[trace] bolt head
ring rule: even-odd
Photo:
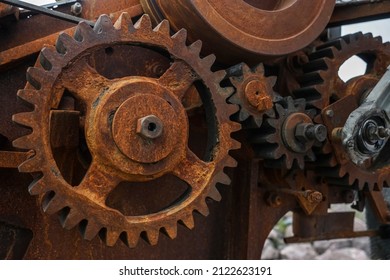
[[[328,111],[327,109],[325,113],[327,117],[332,118],[334,115],[334,111],[329,109]]]
[[[163,129],[163,124],[161,120],[157,117],[154,115],[149,115],[142,118],[138,119],[137,123],[136,132],[141,136],[147,139],[153,139],[157,138],[162,135]]]
[[[300,123],[302,124],[298,124],[295,129],[295,136],[299,141],[303,142],[307,142],[309,140],[306,134],[307,131],[310,126],[314,126],[312,124],[304,123]]]

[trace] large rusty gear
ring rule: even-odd
[[[332,131],[336,125],[343,126],[349,114],[359,106],[361,98],[372,88],[383,74],[390,63],[390,43],[383,44],[380,37],[373,38],[372,34],[355,33],[345,36],[317,46],[314,52],[309,55],[310,62],[303,66],[304,75],[300,79],[302,88],[294,92],[295,97],[303,97],[307,99],[310,105],[323,111],[322,117],[315,120],[328,126],[329,141],[323,146],[319,152],[316,163],[320,168],[322,174],[333,184],[355,186],[360,189],[366,187],[370,189],[382,187],[390,182],[389,169],[385,167],[373,170],[368,169],[363,166],[358,166],[349,160],[340,142],[332,138]],[[367,63],[366,74],[345,82],[339,77],[338,72],[343,63],[353,56],[357,56]]]
[[[250,64],[257,63],[266,57],[284,55],[298,50],[310,44],[324,29],[329,20],[335,5],[335,0],[322,0],[314,1],[296,0],[292,1],[288,0],[259,0],[178,0],[174,1],[156,0],[141,0],[145,12],[152,15],[157,23],[165,17],[172,23],[172,27],[175,31],[181,28],[188,30],[190,40],[201,39],[205,44],[206,49],[216,51],[219,60],[230,64],[244,61]],[[221,46],[216,50],[215,45]]]
[[[262,123],[264,115],[274,116],[273,103],[280,100],[280,96],[274,92],[273,88],[276,82],[276,77],[272,76],[266,77],[264,71],[264,65],[262,64],[257,65],[252,71],[246,64],[243,63],[233,67],[235,73],[229,78],[236,90],[234,94],[229,98],[229,102],[239,105],[240,109],[238,119],[241,123],[251,117],[257,127],[260,127]]]
[[[225,71],[213,72],[210,69],[216,57],[212,55],[200,59],[201,42],[197,41],[190,46],[186,45],[186,31],[182,30],[171,36],[168,21],[164,20],[153,30],[148,14],[143,16],[135,25],[127,14],[122,14],[114,26],[108,16],[101,16],[93,29],[83,22],[78,25],[73,38],[63,33],[59,37],[55,48],[47,47],[43,49],[35,67],[28,69],[28,82],[25,89],[19,91],[18,96],[34,106],[33,111],[14,115],[14,121],[32,129],[32,133],[15,140],[14,146],[23,149],[34,150],[36,155],[20,165],[18,170],[39,175],[29,187],[30,194],[42,196],[43,210],[50,214],[60,212],[63,226],[68,230],[80,224],[85,239],[90,240],[100,233],[107,245],[113,246],[119,237],[130,247],[135,247],[141,234],[151,245],[157,244],[160,230],[172,238],[176,238],[178,221],[190,228],[194,227],[193,210],[208,215],[207,197],[218,201],[221,197],[216,187],[217,183],[230,184],[229,178],[224,172],[224,167],[234,167],[237,163],[227,152],[240,147],[239,143],[231,138],[231,133],[240,129],[240,125],[228,119],[238,110],[237,106],[225,102],[231,93],[231,88],[222,88],[218,85],[225,75]],[[65,90],[73,95],[82,105],[79,113],[84,115],[80,124],[84,129],[86,142],[92,157],[92,161],[85,175],[78,185],[73,186],[64,179],[54,159],[50,145],[51,117],[58,109]],[[133,216],[126,215],[106,204],[107,195],[122,181],[148,182],[166,174],[171,174],[187,183],[192,190],[167,207],[152,214]],[[129,76],[109,80],[88,64],[88,53],[102,48],[110,51],[111,46],[128,44],[156,49],[170,57],[173,63],[158,79],[139,76]],[[198,87],[210,127],[208,153],[203,161],[188,148],[188,119],[182,100],[188,89],[194,84]]]
[[[262,126],[255,130],[254,134],[251,138],[251,141],[254,145],[254,149],[258,157],[265,159],[266,166],[289,169],[296,167],[304,170],[305,160],[312,161],[316,158],[312,149],[315,140],[310,140],[306,142],[300,140],[296,138],[297,125],[307,124],[311,126],[315,111],[311,110],[305,110],[306,104],[304,99],[299,99],[295,100],[291,97],[287,97],[274,104],[274,108],[275,112],[274,117],[265,117]]]

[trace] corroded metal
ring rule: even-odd
[[[157,22],[165,18],[171,21],[174,31],[184,27],[188,30],[190,42],[200,38],[206,45],[206,51],[215,51],[220,60],[227,62],[239,62],[243,61],[251,64],[262,59],[266,56],[273,56],[284,55],[298,50],[308,45],[322,32],[329,20],[335,4],[335,0],[307,1],[296,0],[292,1],[248,1],[239,0],[233,1],[225,0],[221,1],[217,0],[196,0],[190,1],[180,0],[176,1],[145,0],[141,1],[146,12],[154,15]],[[220,48],[213,48],[218,44]],[[305,13],[305,17],[300,16]]]
[[[43,206],[45,212],[52,213],[61,212],[64,228],[72,228],[84,220],[89,222],[82,227],[85,239],[92,239],[101,231],[107,245],[113,246],[120,237],[129,247],[135,247],[142,232],[150,244],[157,244],[161,229],[171,238],[175,238],[177,233],[177,222],[181,221],[189,228],[194,228],[193,210],[208,216],[207,197],[220,201],[220,196],[215,183],[229,183],[229,179],[222,169],[236,164],[227,151],[239,148],[239,143],[231,138],[230,134],[241,127],[228,119],[236,111],[236,107],[225,102],[230,90],[218,87],[218,82],[225,76],[224,72],[211,73],[210,68],[214,61],[212,56],[201,59],[199,45],[185,46],[186,35],[181,31],[170,37],[168,21],[164,21],[152,31],[149,17],[145,15],[134,26],[128,14],[123,14],[114,26],[107,16],[100,17],[93,30],[86,24],[79,24],[73,38],[65,34],[60,35],[55,48],[42,49],[38,65],[28,70],[27,78],[29,83],[24,90],[19,91],[18,96],[36,107],[34,111],[14,115],[14,121],[32,128],[33,132],[14,141],[15,147],[35,150],[36,155],[18,167],[21,172],[41,171],[44,175],[30,186],[30,194],[46,194]],[[84,133],[92,161],[80,183],[74,187],[64,179],[47,142],[51,129],[50,114],[59,109],[65,88],[83,105]],[[108,46],[116,44],[128,45],[139,44],[162,49],[169,53],[173,60],[171,65],[158,79],[139,76],[127,76],[110,80],[97,72],[88,62],[90,51],[102,48],[109,52]],[[167,175],[171,174],[187,183],[191,189],[183,198],[160,211],[145,215],[126,215],[109,206],[107,200],[110,194],[122,181],[145,182]],[[181,99],[195,81],[202,81],[209,91],[208,97],[202,99],[204,104],[213,104],[210,140],[210,150],[205,160],[199,159],[188,147],[188,120]],[[151,115],[158,117],[164,128],[159,138],[145,139],[136,132],[137,120]]]

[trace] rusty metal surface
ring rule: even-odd
[[[215,52],[221,61],[238,63],[243,61],[251,65],[265,56],[275,56],[282,55],[296,51],[306,46],[320,34],[328,22],[335,4],[335,0],[307,1],[218,1],[214,0],[202,1],[173,1],[143,0],[143,6],[147,13],[154,13],[158,7],[159,12],[153,16],[159,20],[161,15],[170,21],[174,30],[184,28],[188,30],[190,42],[200,39],[205,43],[207,52]],[[306,17],[299,17],[303,12]],[[212,47],[219,44],[219,48]],[[297,16],[301,20],[296,20]]]
[[[128,14],[123,14],[114,27],[107,16],[101,16],[93,31],[87,24],[79,24],[73,39],[65,34],[60,35],[55,48],[46,48],[41,52],[40,65],[29,69],[27,77],[29,83],[24,90],[19,91],[18,96],[36,107],[34,111],[14,115],[14,121],[32,128],[32,133],[14,141],[15,147],[35,150],[36,155],[21,165],[18,169],[23,172],[41,171],[43,175],[30,188],[30,193],[46,197],[43,208],[46,213],[62,212],[64,227],[70,229],[81,223],[84,238],[91,240],[100,232],[108,246],[114,246],[119,237],[130,247],[136,247],[141,233],[151,245],[157,244],[161,229],[171,238],[175,238],[177,233],[177,222],[181,221],[188,228],[194,228],[193,210],[208,216],[208,208],[205,201],[206,196],[219,201],[221,196],[215,186],[216,183],[229,183],[229,179],[223,172],[223,167],[233,167],[236,163],[228,154],[229,150],[239,148],[238,142],[230,138],[230,134],[239,129],[239,125],[230,121],[228,116],[236,112],[235,106],[226,104],[222,96],[227,96],[227,90],[217,87],[218,79],[223,79],[224,73],[213,73],[209,70],[214,60],[213,56],[202,59],[198,56],[200,50],[195,46],[188,50],[184,47],[185,37],[182,32],[170,37],[168,22],[164,21],[156,31],[152,31],[149,16],[144,16],[133,26]],[[58,110],[65,88],[80,104],[85,121],[85,139],[92,157],[92,161],[80,183],[75,186],[64,180],[45,139],[50,133],[50,115],[53,110]],[[107,44],[123,44],[139,43],[165,49],[173,58],[172,64],[159,79],[147,77],[125,77],[110,80],[99,74],[88,63],[89,49],[107,48]],[[121,182],[146,182],[166,175],[171,174],[188,184],[192,191],[184,194],[178,193],[179,201],[155,213],[136,215],[123,213],[107,205],[110,195]],[[203,99],[203,104],[214,104],[216,109],[211,129],[217,135],[210,134],[211,150],[204,160],[199,159],[187,146],[188,124],[185,110],[180,101],[190,86],[200,79],[210,91],[210,99]],[[135,128],[139,119],[154,114],[163,126],[163,133],[155,139],[146,138],[136,132]],[[147,128],[153,132],[158,124]],[[70,63],[73,67],[62,68]],[[214,136],[220,140],[216,144]],[[67,53],[63,58],[60,53]]]
[[[351,24],[381,19],[388,18],[390,17],[390,1],[386,0],[384,1],[361,1],[362,3],[357,2],[355,3],[348,3],[344,5],[336,5],[329,22],[328,27],[337,26],[347,24]]]
[[[308,242],[325,239],[382,235],[379,227],[356,233],[353,226],[353,212],[332,213],[329,209],[332,204],[349,204],[361,212],[368,201],[381,224],[389,224],[389,210],[381,193],[382,187],[389,187],[388,167],[375,170],[351,164],[340,142],[341,127],[362,98],[377,82],[390,62],[389,45],[369,35],[354,34],[329,42],[324,30],[336,1],[253,1],[190,1],[84,0],[82,17],[95,20],[102,13],[109,14],[100,18],[95,30],[84,24],[69,28],[38,15],[17,21],[9,17],[0,23],[0,149],[0,259],[260,259],[264,243],[273,227],[288,212],[293,212],[293,235],[284,242]],[[329,25],[386,13],[386,1],[368,4],[337,6]],[[368,63],[367,74],[346,82],[338,77],[338,68],[355,54]],[[133,24],[144,11],[150,12],[155,24],[167,16],[173,25],[165,21],[153,29],[148,16]],[[296,12],[311,8],[307,18],[296,19]],[[278,14],[278,21],[269,18],[270,14]],[[341,9],[348,7],[349,14],[341,14]],[[215,51],[218,56],[203,56]],[[170,36],[182,27],[188,28]],[[206,8],[213,13],[202,13]],[[38,58],[37,53],[46,44]]]

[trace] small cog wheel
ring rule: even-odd
[[[263,64],[258,64],[253,70],[243,63],[230,68],[230,81],[236,89],[235,93],[228,99],[230,103],[239,105],[240,108],[238,119],[242,123],[251,117],[257,127],[260,127],[262,123],[264,115],[273,116],[274,111],[272,110],[274,102],[280,100],[280,96],[274,92],[273,88],[276,82],[276,76],[265,77],[264,68]]]
[[[315,156],[311,147],[316,143],[316,139],[321,133],[319,140],[324,142],[324,134],[326,137],[326,131],[323,130],[323,126],[319,127],[313,124],[312,120],[315,114],[315,110],[305,110],[306,105],[304,99],[299,99],[295,100],[289,96],[276,103],[275,104],[275,117],[266,117],[261,127],[255,130],[254,135],[251,136],[251,141],[254,145],[254,149],[257,155],[265,160],[266,165],[270,167],[290,169],[296,167],[304,170],[305,161],[315,161]]]
[[[231,138],[231,133],[240,129],[240,125],[230,120],[230,116],[237,112],[237,106],[225,102],[232,90],[219,85],[225,75],[225,71],[213,72],[210,69],[216,58],[212,55],[200,59],[201,42],[197,41],[190,46],[186,45],[186,30],[181,30],[171,37],[168,21],[164,20],[154,30],[147,14],[134,24],[125,12],[114,25],[108,16],[101,16],[93,29],[83,22],[78,25],[73,38],[64,33],[60,34],[55,47],[46,47],[41,52],[36,66],[28,69],[27,74],[28,82],[25,89],[18,91],[18,97],[35,106],[33,111],[16,114],[12,117],[16,123],[32,128],[32,133],[17,139],[13,143],[15,147],[35,151],[35,155],[19,166],[19,171],[40,174],[29,187],[29,193],[42,197],[43,210],[50,214],[59,213],[63,227],[70,229],[77,225],[81,227],[84,238],[90,240],[99,233],[108,246],[113,246],[119,238],[130,247],[136,247],[140,236],[153,245],[158,243],[160,230],[173,239],[177,234],[177,223],[181,222],[190,229],[194,227],[193,211],[197,211],[205,216],[209,213],[205,198],[211,198],[217,201],[222,198],[216,187],[217,183],[230,184],[230,179],[224,172],[224,167],[234,167],[237,163],[229,154],[230,150],[239,148],[240,144]],[[127,215],[108,204],[107,199],[121,182],[136,182],[140,184],[158,179],[167,174],[180,178],[190,189],[169,205],[150,214],[136,215]],[[111,54],[113,47],[129,45],[157,51],[171,59],[171,64],[159,77],[127,76],[110,79],[99,73],[88,61],[92,53],[101,50]],[[85,138],[85,145],[89,151],[91,160],[85,174],[77,184],[73,184],[66,179],[53,154],[53,144],[72,134],[67,131],[62,135],[53,134],[62,122],[57,119],[65,119],[64,123],[69,123],[69,119],[76,123],[76,131]],[[198,90],[204,107],[209,131],[205,156],[201,159],[188,147],[189,133],[189,119],[182,101],[188,90],[194,84]],[[70,110],[64,105],[70,96],[78,104]],[[77,132],[69,141],[78,139]]]

